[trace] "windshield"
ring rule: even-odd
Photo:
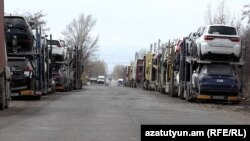
[[[55,73],[59,73],[59,71],[62,67],[62,64],[60,64],[54,63],[52,66],[52,72]]]
[[[233,70],[231,66],[227,65],[213,64],[209,65],[204,65],[201,70],[201,73],[206,74],[214,74],[227,75],[231,75],[233,74]]]
[[[14,68],[16,69],[14,70],[24,70],[27,65],[26,61],[24,60],[8,60],[8,65],[11,69]]]
[[[26,23],[24,19],[25,18],[19,17],[5,17],[4,20],[5,20],[5,24],[12,24],[12,26],[20,26],[27,27]]]
[[[57,47],[61,47],[61,45],[59,41],[57,40],[48,40],[48,45],[56,46]]]
[[[236,30],[234,27],[220,26],[210,26],[208,30],[209,35],[210,34],[214,34],[227,35],[237,35]]]

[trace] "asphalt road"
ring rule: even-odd
[[[25,100],[11,101],[9,109],[0,112],[0,141],[140,141],[140,125],[143,124],[250,124],[250,113],[241,110],[245,107],[223,104],[197,103],[188,103],[185,101],[155,92],[145,91],[139,89],[111,86],[90,85],[85,87],[81,90],[71,92],[57,93],[45,96],[39,101]]]

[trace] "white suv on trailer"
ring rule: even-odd
[[[222,25],[206,25],[208,26],[200,27],[195,35],[199,37],[195,40],[195,42],[197,46],[197,55],[201,58],[208,54],[230,55],[234,57],[233,59],[239,60],[241,56],[241,40],[237,32],[236,28],[232,26]]]

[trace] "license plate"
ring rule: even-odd
[[[224,96],[212,96],[212,99],[217,99],[221,100],[225,99]]]
[[[21,91],[20,95],[21,94],[23,96],[30,95],[34,95],[34,92],[29,90],[25,90],[27,91]]]
[[[224,82],[224,80],[222,79],[217,79],[216,81],[220,83]]]

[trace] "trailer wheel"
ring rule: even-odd
[[[162,91],[159,91],[163,94],[167,93],[165,92],[165,88],[164,88],[159,89]]]
[[[186,101],[189,102],[194,102],[194,99],[191,94],[191,87],[192,89],[190,82],[187,83],[186,97]]]
[[[4,80],[6,81],[5,85],[6,83],[5,88],[5,103],[4,108],[8,109],[7,108],[9,107],[10,95],[10,82],[8,80]]]
[[[1,81],[3,80],[1,76],[1,78],[0,82],[1,80],[0,88],[0,92],[1,96],[0,97],[0,110],[3,110],[5,106],[5,90],[4,81]]]
[[[232,101],[230,102],[234,105],[236,105],[240,104],[241,101],[237,100],[238,101]]]
[[[184,99],[184,94],[183,87],[179,85],[178,88],[178,90],[177,94],[178,92],[178,96],[180,99]]]
[[[149,82],[147,81],[146,80],[145,89],[147,90],[151,89],[149,87]]]
[[[0,83],[1,81],[0,86],[0,110],[4,110],[5,106],[5,105],[6,99],[5,101],[6,97],[5,99],[6,93],[5,89],[5,85],[4,81],[5,83],[4,77],[1,73],[0,76]]]
[[[41,98],[40,94],[39,96],[35,96],[34,99],[36,100],[40,100]]]

